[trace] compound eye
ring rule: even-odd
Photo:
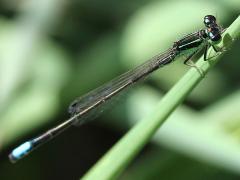
[[[204,22],[205,26],[209,27],[209,25],[217,23],[216,22],[216,18],[212,15],[206,15],[204,18]]]

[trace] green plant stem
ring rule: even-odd
[[[82,179],[88,180],[99,179],[97,180],[105,179],[116,179],[119,175],[133,159],[139,152],[143,147],[151,138],[158,129],[168,117],[186,97],[192,90],[203,78],[195,68],[191,68],[181,79],[164,97],[157,106],[154,112],[150,116],[145,118],[137,124],[106,153],[85,175]],[[232,44],[235,39],[239,38],[240,34],[240,15],[224,33],[222,38],[220,42],[216,43],[215,46],[222,49],[228,47]],[[208,57],[212,57],[208,61],[204,61],[203,57],[200,58],[196,65],[203,70],[205,74],[219,61],[223,53],[215,53],[213,49],[210,47]]]

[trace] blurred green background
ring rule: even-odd
[[[73,128],[58,137],[15,164],[11,164],[7,157],[12,148],[56,125],[69,117],[67,110],[69,103],[76,98],[108,81],[127,70],[132,68],[154,55],[167,49],[175,41],[184,35],[203,27],[203,17],[208,14],[214,14],[222,26],[227,27],[239,15],[240,7],[240,0],[213,0],[203,1],[185,0],[178,1],[156,0],[134,0],[130,1],[102,0],[40,0],[0,0],[0,176],[0,180],[17,179],[78,179],[135,123],[150,112],[161,98],[180,78],[189,68],[183,65],[181,60],[161,69],[125,95],[119,98],[117,103],[97,119],[79,128]],[[177,109],[138,157],[122,175],[120,179],[174,179],[188,179],[192,180],[205,179],[239,179],[240,171],[240,103],[239,54],[240,42],[237,43],[227,52],[220,63],[211,71],[191,94],[182,106]]]

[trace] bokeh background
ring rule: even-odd
[[[240,7],[240,0],[203,0],[199,1],[189,0],[174,1],[164,0],[133,0],[129,1],[105,0],[0,0],[0,176],[0,180],[27,179],[78,179],[116,142],[138,121],[149,114],[159,100],[181,77],[189,68],[183,65],[180,60],[156,72],[125,95],[118,98],[117,102],[97,119],[77,128],[72,128],[15,164],[10,163],[7,156],[11,149],[23,142],[66,120],[69,116],[67,110],[69,103],[76,98],[108,81],[127,70],[132,68],[154,55],[167,49],[175,41],[184,35],[203,27],[203,17],[208,14],[214,14],[222,26],[227,27],[239,15]],[[205,179],[239,179],[240,171],[240,112],[239,69],[240,65],[239,56],[240,41],[237,41],[225,55],[221,61],[204,79],[181,106],[171,116],[140,154],[123,173],[119,179],[174,179],[188,179],[192,180]]]

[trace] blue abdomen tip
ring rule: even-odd
[[[20,159],[27,154],[28,154],[28,153],[32,148],[32,143],[29,141],[28,141],[15,148],[9,156],[10,160],[13,162],[14,162]]]

